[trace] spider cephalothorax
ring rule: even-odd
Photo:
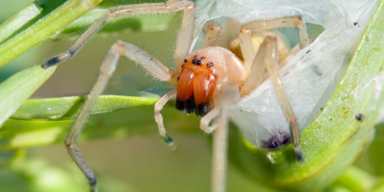
[[[190,113],[194,112],[198,115],[204,116],[208,113],[217,81],[217,76],[215,73],[214,63],[210,61],[203,56],[194,55],[192,58],[186,58],[183,63],[181,73],[178,80],[177,87],[178,87],[177,91],[176,108],[185,112]]]
[[[183,63],[177,84],[177,88],[176,109],[190,113],[194,112],[199,116],[203,116],[208,113],[212,106],[214,95],[219,88],[215,88],[217,87],[231,82],[236,84],[240,87],[248,73],[241,65],[241,61],[231,52],[226,49],[219,47],[209,47],[192,52],[188,57],[186,57]],[[236,70],[231,70],[231,68],[236,68]],[[227,71],[233,71],[230,73]]]

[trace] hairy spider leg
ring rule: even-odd
[[[261,46],[266,47],[267,51],[267,55],[271,55],[270,59],[266,61],[266,67],[270,75],[271,80],[272,79],[278,100],[282,107],[286,118],[289,124],[290,130],[291,132],[293,148],[296,156],[296,158],[299,162],[303,162],[305,160],[301,149],[299,144],[300,138],[296,117],[293,110],[291,105],[285,93],[283,84],[281,78],[279,74],[278,63],[278,52],[277,37],[267,37],[264,42]]]
[[[209,112],[204,116],[202,118],[200,121],[200,129],[204,131],[206,133],[212,133],[218,126],[218,124],[217,123],[213,123],[210,127],[209,124],[210,122],[219,115],[221,109],[219,105],[216,103],[215,102],[215,107]]]
[[[217,127],[214,133],[213,138],[212,160],[211,191],[214,192],[226,192],[227,169],[228,143],[228,116],[227,107],[221,106],[221,113],[218,118]]]
[[[292,16],[288,17],[285,17],[267,20],[260,20],[251,22],[246,24],[241,28],[239,36],[241,41],[241,49],[246,67],[249,71],[253,64],[256,52],[255,54],[252,44],[252,32],[258,32],[276,28],[297,27],[299,35],[300,41],[300,48],[302,49],[308,46],[308,39],[305,24],[300,16]]]
[[[243,26],[243,28],[249,29],[253,32],[265,31],[265,30],[277,28],[296,27],[298,30],[300,41],[300,48],[302,49],[308,46],[308,39],[306,27],[304,22],[301,16],[287,16],[289,17],[284,17],[266,20],[259,20],[248,23]]]
[[[285,93],[282,81],[279,72],[278,64],[279,60],[279,54],[278,50],[277,37],[273,36],[267,36],[261,45],[257,54],[254,60],[253,65],[251,69],[249,77],[245,83],[243,89],[245,90],[242,92],[247,92],[254,89],[254,86],[257,86],[257,83],[261,81],[262,77],[258,70],[262,68],[266,68],[271,78],[276,92],[277,98],[282,108],[289,125],[293,142],[292,142],[296,158],[300,162],[304,161],[304,157],[299,144],[300,139],[296,117],[293,110],[291,105]]]
[[[211,188],[211,192],[226,192],[227,169],[228,161],[227,163],[228,151],[228,134],[229,130],[228,120],[229,122],[228,112],[230,105],[231,105],[239,100],[241,95],[239,91],[237,86],[231,86],[223,88],[223,89],[216,99],[217,106],[214,110],[220,109],[216,115],[217,119],[215,123],[216,127],[213,137],[212,162]]]
[[[179,11],[184,10],[184,12],[181,30],[177,43],[174,58],[175,58],[176,68],[179,69],[182,63],[182,61],[187,55],[191,46],[195,24],[196,13],[194,4],[186,0],[170,0],[163,3],[144,4],[121,6],[110,9],[105,13],[93,24],[85,31],[65,53],[62,53],[55,56],[43,63],[42,67],[45,68],[56,65],[62,62],[75,55],[85,44],[91,37],[95,34],[107,23],[109,19],[131,16],[137,15],[152,14],[166,13],[175,12]]]
[[[103,91],[110,77],[113,73],[120,55],[124,55],[140,64],[155,77],[161,80],[176,85],[177,77],[175,77],[176,71],[166,67],[147,53],[139,48],[131,44],[118,41],[113,44],[108,53],[101,66],[100,73],[98,78],[73,125],[66,139],[65,144],[71,156],[78,166],[89,180],[91,191],[94,192],[98,191],[96,185],[96,179],[94,173],[85,162],[76,146],[77,141],[86,122],[96,102],[98,97]],[[186,0],[170,0],[163,3],[143,4],[137,5],[121,6],[110,9],[93,24],[77,39],[67,52],[57,55],[43,63],[42,67],[45,68],[56,65],[75,55],[90,38],[102,28],[109,19],[114,18],[145,14],[167,13],[180,11],[184,11],[182,26],[180,34],[177,43],[174,57],[176,64],[176,68],[181,68],[182,61],[188,54],[192,41],[195,25],[196,12],[194,4]],[[160,133],[162,137],[168,144],[173,143],[171,138],[166,134],[165,129],[161,129],[161,125],[159,125]],[[160,117],[158,113],[157,118]]]
[[[278,59],[275,61],[278,57],[277,44],[277,37],[267,37],[260,47],[256,57],[253,49],[251,37],[253,32],[256,32],[269,29],[287,27],[292,27],[294,26],[298,28],[300,39],[300,47],[303,48],[308,45],[308,39],[306,31],[305,24],[300,16],[290,16],[292,17],[275,18],[277,19],[254,21],[246,24],[241,28],[239,36],[241,40],[240,46],[243,55],[246,68],[250,71],[250,75],[244,85],[243,89],[243,93],[247,94],[258,86],[262,79],[265,67],[266,67],[271,78],[274,83],[274,85],[278,99],[282,107],[287,120],[290,125],[290,128],[295,154],[298,161],[304,161],[304,157],[301,150],[299,143],[300,138],[295,115],[291,106],[285,94],[284,90],[278,70]],[[271,54],[274,54],[272,58],[263,59],[265,57],[271,56]]]
[[[131,44],[120,41],[118,41],[113,44],[103,62],[100,69],[100,73],[98,78],[74,123],[71,128],[65,141],[65,144],[71,156],[76,163],[88,179],[91,186],[91,191],[97,192],[95,175],[83,159],[77,148],[76,143],[87,120],[92,110],[96,103],[99,96],[103,91],[109,79],[115,70],[117,64],[118,58],[122,55],[138,63],[155,77],[163,81],[171,81],[172,77],[171,70],[166,67],[146,52]],[[164,131],[159,132],[166,134]]]
[[[167,134],[164,126],[162,114],[161,116],[160,112],[166,103],[170,100],[176,98],[177,90],[178,89],[175,89],[165,95],[156,103],[154,108],[155,116],[155,120],[157,123],[160,135],[167,145],[173,145],[174,143],[173,139]]]
[[[202,47],[203,48],[214,46],[217,46],[218,42],[219,42],[222,29],[217,23],[213,22],[209,22],[204,25],[204,30],[206,33],[205,39],[204,39]]]

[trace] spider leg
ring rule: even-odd
[[[205,39],[204,39],[202,47],[203,48],[214,46],[218,46],[217,45],[219,41],[222,29],[217,23],[213,22],[209,22],[204,25],[204,30],[206,33]]]
[[[254,64],[251,69],[250,75],[245,83],[243,87],[244,91],[241,92],[247,92],[257,87],[259,82],[263,75],[258,70],[266,68],[274,85],[278,101],[282,107],[284,113],[289,125],[291,133],[292,141],[293,146],[296,157],[299,162],[304,161],[304,157],[301,149],[299,145],[300,138],[299,134],[298,127],[295,115],[291,105],[285,93],[281,78],[279,74],[278,61],[279,55],[277,41],[277,37],[273,36],[267,36],[261,45],[254,61]]]
[[[213,125],[209,126],[209,124],[213,119],[219,115],[220,111],[220,107],[219,105],[215,103],[216,106],[215,106],[213,110],[212,110],[203,117],[200,121],[200,129],[207,133],[212,133],[218,126],[217,122],[213,123]]]
[[[225,25],[224,29],[222,33],[222,35],[219,41],[218,45],[222,47],[227,47],[231,40],[237,37],[241,28],[241,27],[240,23],[231,18],[230,17]]]
[[[181,67],[185,58],[187,57],[190,52],[191,47],[194,36],[195,25],[196,15],[195,5],[194,4],[187,1],[186,5],[184,9],[183,19],[179,36],[177,41],[176,46],[174,57],[177,72],[181,73]]]
[[[218,118],[217,127],[215,130],[213,137],[213,144],[212,161],[211,190],[213,192],[226,192],[227,167],[227,163],[228,133],[228,117],[226,108],[222,108],[222,109]]]
[[[92,192],[97,192],[95,175],[83,159],[76,145],[77,141],[90,114],[97,101],[98,97],[103,91],[109,79],[115,70],[119,56],[123,55],[140,64],[150,73],[155,77],[163,81],[171,81],[173,78],[172,71],[163,65],[157,60],[147,53],[139,48],[131,44],[120,41],[116,41],[111,47],[100,68],[100,73],[96,82],[92,89],[79,114],[71,128],[65,141],[65,144],[72,158],[88,179],[91,187]]]
[[[216,124],[216,128],[213,137],[212,167],[211,186],[211,192],[226,192],[227,168],[228,141],[228,110],[229,106],[240,99],[240,93],[237,86],[235,87],[229,87],[225,88],[220,92],[217,104],[220,113],[215,116],[218,116]]]
[[[162,97],[155,105],[154,112],[155,110],[155,119],[158,125],[159,133],[162,138],[166,143],[168,145],[173,145],[173,140],[166,132],[165,128],[164,127],[162,114],[161,116],[160,112],[166,103],[171,99],[177,98],[176,97],[177,93],[177,89],[175,89],[173,90]]]
[[[239,35],[240,41],[240,46],[244,61],[245,68],[249,71],[250,71],[253,61],[255,57],[255,54],[252,43],[252,31],[248,29],[243,27],[240,31]]]
[[[243,95],[247,95],[256,88],[257,88],[264,79],[264,74],[266,63],[265,57],[268,56],[266,45],[267,44],[261,44],[259,49],[251,64],[251,66],[249,70],[249,74],[250,74],[247,79],[243,85],[242,89],[242,93]],[[252,54],[253,52],[252,40],[249,38],[250,39],[244,39],[243,43],[240,44],[242,50],[245,49],[252,49]],[[249,30],[244,34],[250,34]],[[246,44],[245,40],[249,41]]]
[[[243,55],[245,66],[250,71],[255,56],[255,52],[253,49],[252,40],[252,32],[260,32],[265,30],[277,28],[292,27],[297,27],[298,29],[300,40],[300,47],[301,49],[308,46],[308,40],[306,28],[305,24],[300,16],[291,16],[289,17],[285,17],[267,20],[259,20],[248,23],[243,26],[240,31],[239,36],[241,41],[240,45],[241,51]]]
[[[300,49],[302,49],[308,46],[314,40],[308,39],[305,23],[300,16],[288,16],[290,17],[285,17],[267,20],[264,20],[254,21],[244,25],[241,30],[242,31],[246,31],[248,30],[252,32],[259,32],[265,30],[276,28],[293,27],[297,27],[299,35],[300,41]],[[313,68],[312,66],[310,70],[314,71],[316,75],[321,76],[321,72],[319,68],[315,63]],[[252,58],[248,50],[252,50],[250,49],[245,50],[241,49],[242,53],[244,54],[245,53],[248,58]],[[300,50],[295,47],[291,50],[291,55],[294,55]],[[279,64],[280,68],[285,65],[285,62],[282,62]],[[245,62],[246,67],[252,62]],[[251,38],[251,34],[247,34],[247,38]],[[268,74],[264,74],[266,75],[264,79],[268,78]],[[249,45],[245,45],[244,47],[249,47]],[[240,39],[242,33],[240,33]],[[247,40],[242,40],[245,41],[249,41]],[[243,58],[246,59],[246,57]]]
[[[201,118],[200,123],[200,129],[204,131],[206,133],[211,133],[216,129],[217,129],[219,125],[218,121],[214,122],[210,127],[209,124],[214,118],[218,117],[223,107],[227,107],[228,105],[236,102],[239,100],[240,96],[236,95],[240,92],[237,86],[234,82],[228,82],[227,87],[224,88],[218,92],[217,92],[213,95],[216,95],[213,101],[215,107],[209,112],[204,116]]]
[[[259,20],[248,23],[243,26],[242,30],[249,30],[253,32],[257,32],[266,30],[271,29],[278,28],[293,27],[297,27],[300,39],[300,48],[302,49],[308,46],[308,38],[305,24],[301,17],[302,16],[287,16],[289,17],[284,17],[267,20]]]
[[[129,16],[147,14],[167,13],[181,11],[179,10],[184,10],[184,17],[181,32],[179,38],[185,39],[184,38],[188,39],[188,41],[178,40],[176,48],[175,59],[177,67],[180,68],[182,61],[189,52],[189,49],[192,42],[193,35],[194,29],[195,9],[195,5],[187,0],[170,0],[164,3],[157,3],[145,4],[122,6],[116,7],[110,9],[104,14],[81,35],[69,49],[69,50],[64,53],[59,54],[55,56],[43,63],[42,67],[45,68],[53,66],[58,64],[62,62],[75,55],[90,38],[95,34],[106,24],[109,19]]]
[[[293,146],[296,157],[296,159],[300,162],[304,161],[304,157],[301,149],[299,145],[300,137],[297,123],[295,114],[289,101],[285,93],[281,78],[279,74],[278,63],[278,57],[277,38],[275,37],[268,36],[264,41],[261,47],[266,49],[266,55],[271,57],[265,59],[266,63],[266,67],[268,71],[273,82],[278,100],[282,107],[286,118],[290,126],[292,141]]]

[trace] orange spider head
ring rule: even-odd
[[[177,90],[176,109],[189,113],[195,112],[197,116],[201,115],[202,116],[206,115],[211,107],[212,100],[214,92],[216,87],[217,81],[217,77],[215,71],[214,63],[200,54],[196,53],[189,56],[184,60],[179,78],[177,84]]]

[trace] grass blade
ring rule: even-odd
[[[0,125],[5,122],[30,96],[52,75],[56,68],[57,67],[53,67],[48,69],[44,69],[39,65],[24,70],[15,74],[2,83],[0,85]]]
[[[88,96],[79,96],[75,97],[66,97],[58,98],[40,99],[36,99],[28,100],[24,105],[20,107],[18,111],[11,116],[11,118],[16,119],[30,120],[37,119],[61,119],[59,120],[68,119],[75,119],[85,101]],[[108,95],[104,95],[99,97],[96,105],[91,114],[97,114],[111,112],[117,110],[149,105],[154,105],[158,101],[159,97],[138,97],[126,96]]]
[[[26,51],[33,47],[37,45],[46,39],[54,35],[60,30],[96,6],[102,0],[68,0],[57,8],[48,13],[44,10],[49,2],[43,1],[37,1],[32,3],[43,9],[44,17],[40,18],[36,21],[30,21],[35,23],[25,29],[20,29],[22,31],[11,37],[2,44],[0,46],[0,67],[7,63]]]

